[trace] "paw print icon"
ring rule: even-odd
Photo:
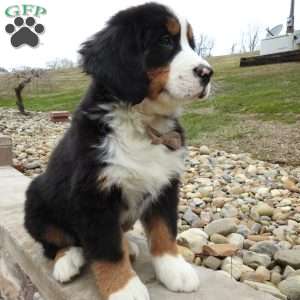
[[[39,35],[45,31],[45,29],[43,25],[38,23],[37,25],[36,22],[34,18],[32,17],[27,17],[25,21],[25,23],[23,17],[16,17],[14,20],[14,24],[7,24],[5,28],[5,31],[9,34],[11,34],[11,42],[12,46],[17,48],[18,47],[24,44],[25,44],[32,47],[36,47],[39,43]]]

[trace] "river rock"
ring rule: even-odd
[[[267,204],[263,202],[261,202],[255,207],[255,211],[261,216],[270,216],[270,218],[273,214],[274,210],[274,208]]]
[[[236,233],[232,233],[227,236],[229,244],[230,244],[234,245],[238,247],[238,249],[243,249],[244,237],[241,235]]]
[[[198,215],[193,212],[191,208],[188,208],[185,212],[182,218],[184,220],[189,224],[191,225],[199,220],[199,219]]]
[[[219,269],[220,265],[221,267],[222,261],[222,260],[218,258],[211,256],[208,257],[203,260],[203,265],[211,269],[215,270]]]
[[[256,270],[255,273],[262,278],[263,278],[264,283],[265,281],[269,281],[271,278],[271,273],[267,268],[263,266],[259,266]]]
[[[244,264],[254,268],[256,268],[259,266],[263,266],[267,267],[271,264],[271,260],[270,256],[266,255],[267,254],[262,254],[245,250],[243,253],[243,260]]]
[[[206,145],[202,145],[199,149],[200,154],[203,155],[209,155],[210,154],[210,150],[209,149]]]
[[[294,300],[299,300],[300,298],[300,275],[298,276],[294,276],[290,277],[279,283],[278,287],[282,293],[289,297],[289,299]]]
[[[265,284],[252,281],[247,281],[243,282],[250,286],[262,292],[264,292],[270,294],[279,299],[283,300],[287,300],[287,296],[281,293],[280,290],[275,287],[268,284]]]
[[[229,218],[224,218],[226,219],[222,219],[216,220],[207,225],[204,230],[210,236],[215,233],[219,233],[220,234],[225,235],[236,232],[237,230],[237,226],[234,221],[233,219]]]
[[[284,266],[288,265],[296,269],[300,269],[300,249],[290,249],[286,250],[280,250],[275,253],[274,258],[278,264]]]
[[[212,242],[216,244],[225,244],[229,243],[228,239],[222,235],[217,233],[215,233],[211,235],[210,240]]]
[[[177,239],[177,243],[182,246],[186,247],[193,251],[195,253],[200,253],[202,250],[203,245],[206,245],[208,237],[206,233],[202,230],[198,228],[191,228],[191,229],[184,231],[178,235]]]
[[[272,257],[279,249],[279,248],[276,243],[277,242],[271,241],[260,241],[262,242],[258,242],[249,249],[251,251],[259,253],[266,254]]]
[[[229,244],[212,244],[210,245],[204,245],[202,249],[202,253],[205,255],[217,257],[223,257],[232,256],[237,253],[237,252],[239,249],[237,246]]]

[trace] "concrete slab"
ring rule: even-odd
[[[30,179],[15,169],[9,166],[0,167],[0,211],[5,208],[6,208],[20,204],[24,202],[24,193],[30,181]]]
[[[79,300],[86,299],[93,300],[100,299],[91,273],[86,267],[80,276],[71,283],[63,285],[56,282],[52,277],[52,262],[43,257],[39,244],[35,243],[26,232],[23,226],[23,205],[20,201],[20,196],[15,198],[18,204],[6,206],[6,209],[0,210],[0,249],[6,250],[21,268],[30,278],[33,283],[38,289],[41,295],[47,300]],[[150,291],[151,299],[156,300],[164,299],[179,300],[196,300],[200,299],[211,300],[229,299],[240,300],[277,300],[273,296],[259,292],[251,288],[244,284],[239,283],[221,274],[199,267],[195,267],[201,280],[201,284],[198,292],[189,294],[172,293],[165,288],[156,281],[149,257],[144,238],[132,232],[129,237],[134,240],[140,246],[141,254],[134,266],[141,278],[146,284]],[[14,171],[0,169],[0,180],[8,176],[3,176],[2,172],[11,173],[11,181],[7,181],[8,184],[16,183],[20,179],[20,186],[23,186],[23,193],[26,187],[25,180],[23,181],[19,177]],[[1,193],[1,200],[4,196],[7,204],[13,204],[13,190],[6,189],[6,194]]]

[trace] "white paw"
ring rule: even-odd
[[[78,247],[71,247],[70,249],[66,251],[64,255],[58,259],[55,263],[53,271],[53,277],[58,281],[64,283],[62,282],[67,282],[71,280],[71,278],[80,273],[80,268],[84,265],[85,261],[83,254],[82,248]]]
[[[146,287],[137,276],[133,276],[135,277],[131,278],[124,288],[110,295],[111,296],[107,299],[110,300],[150,300],[150,297],[148,291]]]
[[[176,292],[192,292],[197,290],[199,285],[199,278],[196,272],[191,265],[186,262],[180,255],[176,256],[166,254],[159,257],[153,257],[153,262],[157,277],[169,290]]]
[[[134,260],[138,257],[140,252],[139,249],[138,245],[132,241],[128,241],[129,243],[129,254],[131,259]]]

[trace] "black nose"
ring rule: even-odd
[[[204,65],[199,65],[199,66],[193,69],[194,74],[198,77],[202,79],[202,83],[206,85],[209,83],[212,76],[214,72],[213,72],[212,68],[209,67]]]

